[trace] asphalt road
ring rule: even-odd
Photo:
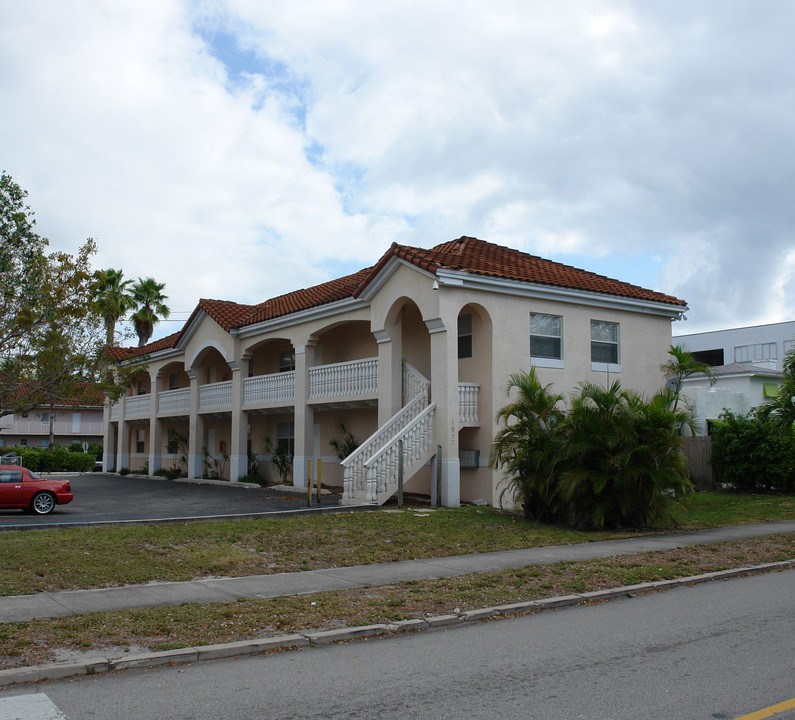
[[[51,514],[43,517],[27,515],[20,510],[0,510],[0,530],[19,527],[59,525],[75,523],[136,521],[154,519],[194,518],[209,516],[238,516],[260,513],[303,509],[307,507],[306,496],[263,488],[247,484],[204,484],[93,473],[69,478],[75,498],[70,504],[57,506]],[[337,506],[340,495],[323,495],[322,506]],[[316,495],[312,503],[317,506]]]
[[[28,714],[25,720],[53,717],[80,720],[92,718],[188,720],[211,718],[215,720],[278,719],[468,719],[635,720],[646,718],[673,720],[708,720],[740,717],[795,698],[795,570],[708,584],[594,605],[383,640],[356,642],[265,656],[110,674],[0,692],[0,707],[14,696],[44,693],[27,699],[48,703],[61,715]],[[795,720],[795,709],[775,715],[778,720]]]

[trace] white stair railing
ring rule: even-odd
[[[386,444],[412,422],[427,404],[423,396],[417,396],[393,416],[371,436],[341,463],[344,469],[344,489],[345,497],[350,498],[354,497],[354,491],[366,491],[366,478],[364,470],[365,463]]]
[[[405,475],[411,475],[417,463],[422,462],[430,449],[433,436],[433,422],[435,403],[428,406],[401,431],[364,463],[364,468],[367,485],[366,502],[378,502],[380,493],[384,493],[393,486],[397,486],[400,463],[400,448],[403,452],[403,469]]]
[[[369,498],[367,472],[371,465],[370,460],[382,451],[394,439],[400,439],[406,432],[410,434],[417,431],[408,428],[428,408],[430,382],[405,359],[402,366],[402,392],[405,405],[371,436],[355,451],[341,462],[344,474],[344,499],[353,499],[357,492],[361,495],[366,494]],[[413,438],[411,442],[417,442]]]
[[[412,365],[407,361],[403,359],[402,366],[402,390],[404,404],[420,395],[424,396],[426,403],[429,401],[429,394],[430,382]]]

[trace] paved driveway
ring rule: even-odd
[[[0,530],[27,526],[45,526],[93,522],[108,523],[130,521],[205,517],[210,516],[247,516],[265,513],[303,510],[307,507],[305,494],[291,493],[240,483],[209,484],[153,478],[126,477],[96,473],[69,477],[75,498],[70,504],[59,506],[49,515],[42,517],[28,515],[19,510],[0,510]],[[337,506],[340,495],[323,495],[321,507]],[[313,498],[313,507],[317,507],[316,494]]]

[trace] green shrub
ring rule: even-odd
[[[648,401],[634,392],[622,390],[617,381],[608,389],[589,383],[581,384],[567,414],[558,407],[562,398],[549,392],[549,386],[541,386],[533,369],[528,373],[513,374],[510,379],[508,391],[517,390],[516,400],[501,410],[497,417],[506,425],[496,435],[492,450],[492,466],[506,469],[508,484],[504,491],[521,501],[527,519],[563,524],[579,528],[599,528],[607,526],[632,526],[641,528],[647,525],[671,521],[671,508],[694,491],[688,477],[686,459],[681,449],[680,427],[691,420],[685,412],[672,410],[674,395],[663,391]]]
[[[8,448],[8,452],[14,452],[21,457],[22,465],[32,471],[44,474],[55,472],[88,472],[94,469],[96,460],[94,455],[83,453],[81,445],[78,451],[72,451],[73,443],[69,448],[59,447],[51,449],[47,448],[23,447]]]
[[[712,465],[720,481],[736,489],[746,491],[775,490],[787,492],[795,492],[795,434],[792,427],[783,427],[776,417],[768,413],[753,412],[745,416],[726,411],[721,416],[721,421],[712,425]]]

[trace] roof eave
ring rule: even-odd
[[[668,317],[672,319],[679,319],[688,309],[686,304],[682,305],[621,296],[605,293],[574,289],[495,277],[439,268],[435,272],[440,288],[453,287],[494,292],[521,297],[549,300],[555,300],[561,302]]]

